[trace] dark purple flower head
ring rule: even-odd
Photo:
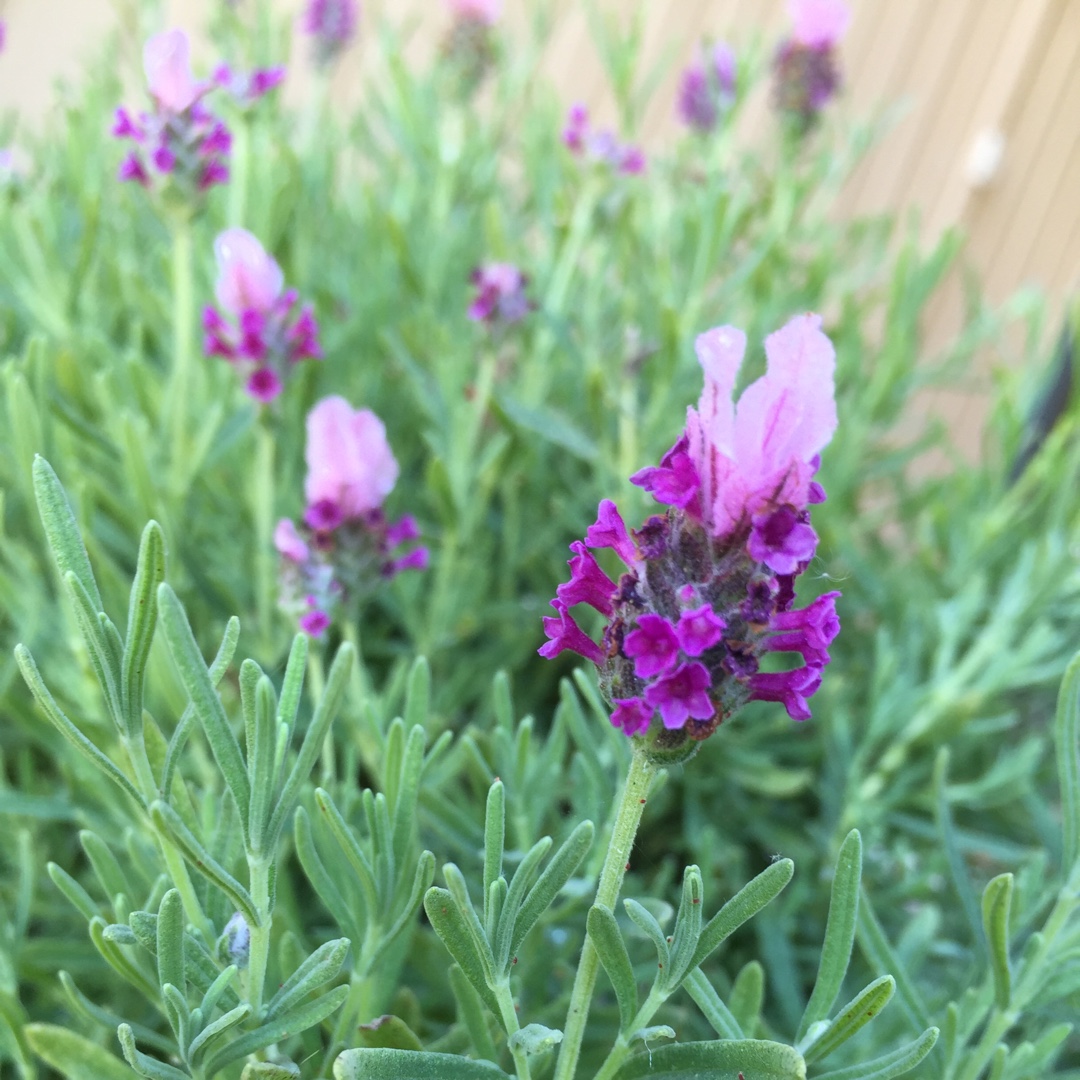
[[[779,112],[789,121],[796,132],[803,134],[811,128],[824,108],[841,88],[841,78],[837,61],[837,47],[850,21],[850,10],[844,0],[791,0],[789,7],[793,25],[791,37],[781,43],[774,57],[774,102]]]
[[[441,44],[440,52],[450,71],[456,76],[458,88],[464,97],[472,95],[495,65],[498,57],[498,41],[495,29],[500,16],[501,0],[447,0],[452,21]]]
[[[676,109],[683,122],[697,131],[705,133],[712,131],[735,102],[736,64],[734,53],[730,46],[721,42],[708,51],[703,50],[701,57],[684,71],[680,85]]]
[[[151,110],[134,116],[124,108],[117,108],[111,133],[114,137],[135,144],[119,167],[118,178],[123,181],[133,181],[149,188],[157,182],[176,191],[181,199],[191,205],[198,205],[205,190],[228,180],[227,159],[231,150],[231,137],[226,126],[208,110],[201,99],[212,86],[195,80],[190,69],[188,39],[182,31],[174,30],[150,38],[145,45],[144,62],[152,105]]]
[[[835,592],[827,593],[800,610],[792,610],[795,582],[813,557],[817,540],[809,519],[809,507],[824,495],[814,476],[836,423],[833,395],[833,352],[816,316],[800,316],[767,340],[768,370],[734,403],[731,398],[746,339],[729,326],[701,335],[697,345],[706,383],[697,407],[688,411],[686,431],[658,465],[632,477],[668,509],[631,532],[612,503],[605,499],[584,543],[574,542],[570,582],[558,588],[557,617],[544,620],[548,642],[539,652],[550,658],[569,648],[598,665],[602,692],[615,709],[611,722],[628,734],[643,734],[652,723],[643,719],[646,707],[660,715],[665,751],[708,737],[722,721],[751,700],[780,701],[795,720],[810,716],[807,701],[817,689],[839,626]],[[574,621],[568,608],[585,601],[607,618],[600,647]],[[626,566],[616,585],[586,549],[612,549]],[[798,654],[803,665],[786,672],[761,671],[761,659],[770,653]]]
[[[344,50],[355,35],[359,19],[359,4],[354,0],[309,0],[301,18],[301,29],[314,40],[317,63],[327,67]]]
[[[509,263],[487,263],[473,271],[470,279],[476,288],[476,293],[467,311],[468,319],[492,325],[508,326],[524,318],[534,306],[524,293],[529,279],[516,265]]]

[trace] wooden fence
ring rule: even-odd
[[[842,51],[846,87],[842,108],[852,117],[890,109],[896,125],[858,168],[842,201],[844,212],[856,214],[886,210],[917,210],[927,240],[954,226],[966,233],[965,260],[982,276],[991,302],[1000,302],[1027,282],[1043,287],[1059,303],[1080,284],[1080,3],[1074,0],[852,0],[854,18]],[[93,53],[94,45],[122,0],[0,0],[0,15],[8,22],[8,47],[0,59],[0,107],[15,107],[29,124],[45,114],[53,80]],[[676,74],[702,38],[725,38],[737,48],[756,34],[779,37],[787,21],[782,0],[643,0],[645,64],[670,56],[671,69],[645,116],[641,136],[647,145],[661,143],[673,129]],[[611,105],[581,0],[505,0],[507,32],[513,34],[528,1],[550,3],[557,17],[544,65],[568,100],[582,100],[603,114]],[[428,47],[446,23],[441,0],[367,0],[366,18],[380,10],[394,17],[419,15]],[[959,323],[961,288],[956,280],[935,301],[926,327],[931,344],[942,344]],[[164,16],[179,25],[198,26],[215,0],[170,0]],[[633,0],[599,0],[611,12],[628,11]],[[978,410],[966,417],[963,410],[952,418],[961,425],[978,426]],[[1022,362],[1004,343],[997,361]],[[300,0],[273,0],[284,9],[297,9]]]

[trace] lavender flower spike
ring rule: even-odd
[[[132,142],[134,146],[120,165],[118,178],[150,187],[155,180],[177,188],[186,202],[193,203],[209,188],[228,179],[227,162],[231,147],[231,137],[225,125],[206,108],[202,100],[211,85],[196,80],[191,71],[189,58],[190,46],[184,31],[172,30],[150,38],[144,48],[144,66],[152,104],[151,111],[133,115],[122,107],[117,109],[112,133],[114,137]]]
[[[284,276],[279,266],[254,235],[244,229],[234,228],[223,231],[215,240],[214,249],[219,271],[215,292],[221,311],[209,305],[203,312],[204,350],[207,355],[221,357],[235,364],[245,376],[245,388],[250,396],[265,404],[274,400],[281,392],[294,364],[308,358],[317,358],[322,355],[317,336],[318,330],[310,307],[299,307],[296,291],[284,291]]]
[[[685,70],[681,79],[677,103],[678,115],[686,125],[701,133],[707,133],[715,129],[720,119],[735,103],[736,75],[735,54],[728,44],[720,42],[707,51],[703,49],[701,58]]]
[[[815,555],[818,539],[810,523],[810,507],[824,500],[824,491],[814,477],[837,422],[833,390],[834,352],[817,315],[800,315],[766,339],[767,371],[735,401],[731,399],[747,343],[743,332],[722,326],[699,336],[696,345],[705,384],[696,408],[689,408],[685,430],[657,467],[642,470],[631,477],[665,508],[631,533],[612,502],[604,500],[585,540],[588,547],[612,549],[627,567],[616,587],[579,541],[572,544],[571,581],[558,587],[557,617],[544,620],[549,642],[539,652],[550,658],[569,648],[597,664],[602,692],[613,707],[612,724],[667,755],[684,754],[752,699],[782,703],[793,719],[806,719],[840,625],[836,610],[837,592],[826,593],[802,609],[793,609],[796,581]],[[607,617],[601,649],[576,626],[568,607],[587,602]],[[776,651],[800,656],[803,665],[783,672],[761,671],[762,658]]]
[[[824,108],[840,89],[841,81],[837,58],[837,46],[847,30],[851,15],[848,5],[842,0],[789,0],[788,7],[792,22],[792,36],[779,46],[774,59],[774,100],[779,112],[790,123],[797,134],[805,134],[813,125]]]
[[[309,0],[301,18],[301,29],[313,39],[317,63],[321,66],[327,66],[337,58],[355,35],[360,13],[357,0]]]
[[[468,319],[492,325],[508,326],[523,319],[534,306],[524,293],[529,279],[518,267],[510,263],[487,263],[473,271],[470,279],[476,288],[476,294],[467,311]]]
[[[383,502],[395,486],[399,470],[381,420],[369,409],[355,409],[342,397],[329,397],[318,402],[308,415],[306,457],[308,468],[305,486],[307,505],[300,527],[287,518],[279,522],[274,534],[274,544],[281,556],[279,592],[281,608],[297,618],[301,630],[316,638],[326,631],[343,605],[357,605],[382,582],[405,571],[426,569],[429,563],[429,550],[421,546],[401,550],[420,537],[420,527],[410,514],[392,522],[383,511]]]

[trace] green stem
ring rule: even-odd
[[[594,181],[587,181],[578,198],[573,211],[567,234],[558,256],[542,302],[543,313],[551,320],[556,319],[562,314],[575,272],[580,269],[582,252],[588,239],[597,201],[599,190]],[[557,338],[549,320],[541,329],[527,369],[531,376],[530,384],[523,389],[522,400],[538,400],[543,398],[550,380],[550,372],[554,369],[546,361],[549,354],[555,347]]]
[[[261,410],[256,429],[255,478],[252,494],[252,507],[256,548],[255,564],[257,621],[265,655],[271,652],[276,560],[271,541],[275,501],[274,440],[265,411]]]
[[[325,688],[325,674],[322,654],[317,642],[312,642],[308,652],[307,681],[312,708],[316,709],[324,694]],[[336,776],[336,748],[332,733],[323,742],[320,752],[321,770],[320,784],[325,787],[332,785]]]
[[[514,1062],[518,1080],[531,1080],[531,1074],[527,1054],[524,1048],[512,1045],[512,1037],[520,1028],[508,980],[504,980],[493,988],[499,1006],[503,1024],[511,1041],[511,1052]]]
[[[646,757],[641,747],[636,744],[614,823],[594,903],[612,912],[619,894],[652,779],[657,769]],[[598,957],[590,939],[586,937],[573,987],[562,1044],[552,1080],[572,1080],[575,1074],[598,970]]]
[[[630,1038],[634,1033],[647,1026],[659,1008],[667,999],[667,994],[659,991],[655,983],[646,1000],[639,1009],[626,1032],[621,1031],[616,1041],[600,1069],[593,1080],[612,1080],[631,1048]]]
[[[229,205],[228,221],[232,226],[239,227],[244,225],[246,212],[252,126],[250,118],[246,113],[232,129],[233,140],[230,154]]]
[[[190,921],[202,934],[206,943],[212,946],[214,939],[214,930],[199,901],[182,855],[168,836],[151,826],[166,864],[167,871],[179,893],[186,913]],[[147,806],[165,793],[160,793],[151,767],[143,738],[139,736],[122,740],[135,774],[136,783]]]
[[[179,215],[174,219],[172,237],[173,337],[173,364],[167,391],[166,409],[171,436],[170,474],[174,491],[182,492],[187,485],[189,402],[192,392],[194,353],[194,328],[195,312],[191,223],[188,217]]]
[[[248,1001],[252,1008],[252,1016],[256,1019],[261,1017],[263,991],[268,963],[272,917],[270,906],[269,885],[271,862],[262,856],[255,858],[249,856],[249,877],[252,900],[259,915],[259,925],[250,927],[250,948],[247,975],[247,991]]]
[[[998,1044],[1016,1022],[1027,1006],[1031,998],[1045,982],[1044,966],[1051,957],[1058,955],[1060,949],[1057,940],[1076,909],[1080,890],[1080,867],[1076,867],[1064,885],[1044,926],[1040,945],[1028,959],[1013,992],[1008,1010],[995,1009],[991,1016],[977,1045],[971,1052],[963,1069],[957,1075],[957,1080],[976,1080],[990,1061]]]

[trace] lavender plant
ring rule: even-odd
[[[311,51],[267,5],[221,6],[207,47],[194,53],[135,4],[109,63],[93,66],[49,131],[14,131],[28,171],[0,224],[0,391],[7,428],[0,446],[0,616],[18,657],[0,664],[0,1070],[37,1077],[620,1077],[1067,1077],[1075,1073],[1077,717],[1076,419],[1071,401],[1050,433],[1027,437],[1029,378],[1000,378],[984,455],[941,476],[911,467],[923,451],[948,451],[947,432],[909,427],[919,390],[961,377],[966,359],[1026,321],[1030,373],[1044,309],[1031,295],[991,312],[973,295],[963,335],[944,355],[926,355],[919,319],[959,250],[954,236],[921,249],[886,221],[842,221],[831,211],[846,175],[875,132],[838,111],[840,5],[795,4],[791,41],[706,52],[682,97],[692,132],[668,154],[642,148],[638,123],[659,75],[642,68],[640,20],[591,17],[620,118],[608,135],[557,97],[536,72],[552,12],[537,5],[529,35],[514,37],[491,4],[451,4],[451,30],[429,68],[406,67],[403,31],[347,4],[308,5],[322,79],[299,113],[264,89]],[[232,133],[227,182],[181,187],[181,155],[149,187],[112,181],[125,152],[105,136],[122,66],[137,67],[147,39],[173,44],[148,71],[155,121],[197,162],[203,108]],[[327,94],[328,68],[355,31],[379,43],[355,112]],[[740,111],[756,82],[773,79],[782,109],[755,146],[736,141]],[[215,289],[222,309],[208,328],[212,356],[199,356],[197,300]],[[1042,441],[1017,480],[1009,481],[1020,446]]]

